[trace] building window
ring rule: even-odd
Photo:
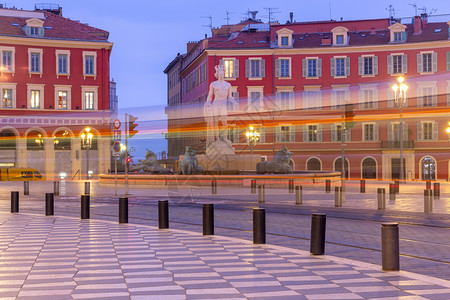
[[[322,75],[322,59],[314,58],[307,58],[302,60],[303,73],[303,77],[308,78],[314,78],[321,77]]]
[[[94,56],[90,55],[86,55],[88,56],[85,56],[85,75],[95,75],[94,68]]]
[[[422,98],[422,106],[425,107],[429,107],[434,106],[433,99],[433,88],[431,87],[423,87],[422,90],[423,95]]]
[[[279,92],[279,109],[282,110],[286,110],[290,108],[290,92]]]
[[[68,92],[66,91],[59,91],[58,94],[58,109],[67,109],[67,100]]]
[[[251,77],[253,78],[257,78],[261,77],[260,74],[260,64],[259,60],[251,60]]]
[[[251,58],[253,59],[248,59],[245,61],[246,65],[245,68],[245,72],[246,78],[260,79],[265,77],[265,61],[264,59],[256,58],[258,59]]]
[[[388,55],[387,59],[388,67],[388,74],[396,75],[401,74],[406,74],[407,72],[407,55],[405,54],[396,54],[394,55]]]
[[[337,88],[333,88],[331,92],[331,109],[336,109],[340,108],[340,106],[350,102],[350,93],[349,88],[343,87],[339,87]]]
[[[239,128],[235,125],[229,125],[228,130],[228,138],[230,142],[235,143],[239,143]]]
[[[423,141],[439,140],[438,139],[438,123],[433,121],[429,121],[431,122],[420,122],[417,124],[418,128],[418,133],[417,131],[418,139],[418,140]]]
[[[345,71],[345,58],[336,58],[336,76],[346,76]]]
[[[40,65],[41,56],[40,53],[31,53],[30,56],[31,61],[30,66],[30,72],[33,73],[39,73],[41,72]]]
[[[13,54],[12,51],[3,51],[2,54],[2,64],[3,70],[1,71],[13,71],[13,67],[12,58]]]
[[[430,53],[425,53],[423,54],[422,55],[422,60],[423,72],[432,72],[432,54]]]
[[[261,97],[261,93],[259,92],[251,92],[250,95],[250,110],[258,110],[260,106]]]
[[[364,57],[364,75],[372,75],[373,73],[373,57]]]
[[[85,109],[88,110],[93,110],[94,108],[94,92],[88,91],[90,92],[85,92]]]
[[[433,140],[433,123],[429,122],[423,122],[423,140]]]
[[[289,38],[287,37],[281,37],[281,45],[284,46],[288,46],[288,44]]]
[[[370,109],[377,108],[378,106],[378,92],[376,86],[372,86],[374,87],[361,87],[359,93],[359,108],[362,109]]]
[[[430,73],[437,72],[437,53],[418,53],[417,56],[417,72],[420,73]]]
[[[280,62],[280,73],[281,77],[286,77],[284,78],[290,77],[290,60],[288,59],[281,59]]]
[[[374,141],[375,139],[374,130],[375,132],[374,124],[370,123],[366,123],[368,124],[364,124],[364,129],[363,127],[364,133],[364,141]]]
[[[220,60],[219,64],[223,66],[225,70],[225,78],[238,78],[239,76],[239,60],[234,58],[225,58]],[[202,82],[206,80],[205,68],[205,64],[203,64],[200,68],[200,82]]]
[[[40,107],[40,90],[31,90],[30,107],[34,109],[39,109]]]
[[[307,125],[308,135],[307,134],[308,140],[306,141],[310,142],[314,142],[318,141],[318,130],[317,125]]]
[[[361,56],[363,57],[358,57],[358,71],[359,75],[364,76],[369,76],[378,75],[378,57],[376,56]]]
[[[317,77],[317,60],[315,59],[308,59],[308,73],[307,77]]]
[[[3,89],[3,98],[2,107],[5,108],[12,108],[13,96],[13,90],[11,89],[5,89],[7,88]]]
[[[339,45],[345,44],[344,43],[344,35],[336,35],[336,44]]]
[[[225,76],[225,78],[232,78],[234,74],[234,60],[228,59],[226,59],[225,61],[224,59]]]
[[[68,62],[68,55],[66,54],[59,54],[58,57],[58,74],[67,74],[68,72],[67,66]]]
[[[394,32],[394,42],[398,42],[402,41],[402,32]]]
[[[394,55],[393,58],[393,73],[396,74],[401,74],[402,72],[402,55]]]
[[[322,100],[321,91],[318,89],[306,89],[303,93],[303,109],[322,109]]]
[[[281,125],[277,127],[276,128],[276,142],[295,142],[295,126],[289,125]]]
[[[281,135],[281,142],[290,142],[290,126],[282,126],[280,127]]]
[[[39,36],[39,28],[37,27],[30,27],[30,35],[35,36]]]
[[[342,142],[342,139],[344,135],[344,129],[342,123],[338,123],[336,124],[332,124],[331,129],[331,141],[334,142]],[[345,132],[345,140],[347,141],[351,141],[351,129],[347,129]]]

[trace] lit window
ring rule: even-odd
[[[36,109],[40,108],[40,90],[31,90],[31,97],[30,101],[31,105],[31,108],[35,108]]]
[[[374,141],[374,124],[364,124],[364,141]]]
[[[281,142],[290,142],[290,137],[291,127],[289,126],[282,126],[280,127],[281,135]]]
[[[431,122],[424,122],[422,123],[423,127],[423,140],[433,140],[433,123]]]
[[[85,109],[88,110],[93,110],[94,108],[94,92],[85,92]]]
[[[67,100],[68,92],[66,91],[59,91],[58,94],[58,109],[67,109]]]
[[[233,78],[234,68],[234,60],[230,59],[225,59],[224,62],[225,74],[225,78]]]
[[[12,89],[3,89],[3,100],[2,107],[5,108],[12,108]]]
[[[318,141],[318,126],[316,125],[308,125],[307,130],[307,137],[309,142],[314,142]]]

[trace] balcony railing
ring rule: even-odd
[[[381,148],[386,149],[399,149],[400,147],[400,141],[381,141]],[[406,149],[414,149],[414,140],[405,140],[407,141],[403,141],[403,148]]]

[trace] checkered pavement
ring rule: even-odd
[[[379,266],[328,256],[311,256],[308,252],[272,245],[255,245],[248,241],[218,236],[205,237],[198,233],[172,229],[160,230],[154,227],[95,220],[84,220],[66,217],[47,217],[29,214],[18,214],[0,213],[0,299],[200,299],[379,299],[450,299],[450,282],[409,272],[382,272]]]

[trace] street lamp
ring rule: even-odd
[[[247,142],[249,144],[251,151],[251,155],[253,155],[253,148],[256,143],[260,140],[260,135],[259,131],[257,131],[255,127],[251,126],[249,126],[247,132],[246,130]]]
[[[450,143],[450,122],[448,123],[449,127],[446,128],[446,132],[448,136],[448,140]]]
[[[400,169],[399,180],[404,180],[404,174],[403,151],[403,113],[402,109],[405,102],[406,104],[406,92],[408,88],[408,87],[404,82],[404,77],[401,76],[397,78],[398,84],[397,83],[392,86],[392,88],[394,92],[394,97],[395,103],[399,106],[400,112],[400,124],[399,128],[400,134],[399,132],[400,146]]]
[[[88,127],[82,131],[82,132],[80,136],[82,140],[82,148],[86,149],[86,153],[87,171],[87,177],[89,180],[90,175],[89,168],[89,150],[91,149],[92,145],[93,134],[90,131],[92,130]]]

